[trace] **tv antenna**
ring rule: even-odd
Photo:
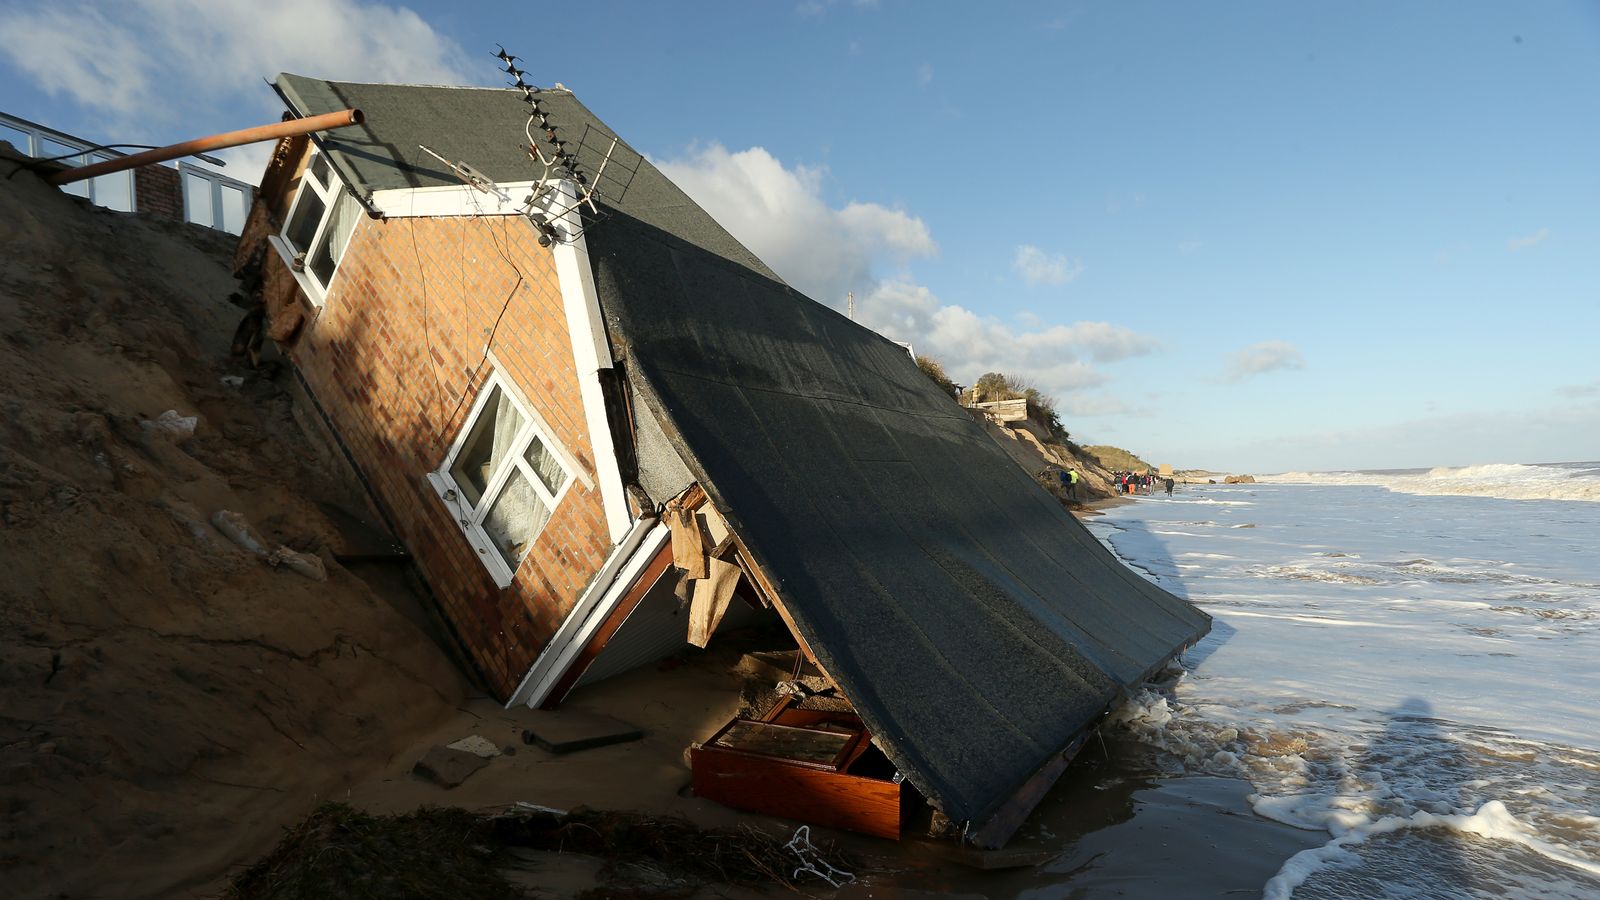
[[[556,180],[569,180],[574,186],[576,198],[553,216],[560,217],[583,206],[596,221],[603,214],[596,199],[617,200],[627,188],[642,161],[642,156],[629,168],[619,161],[616,152],[620,143],[618,138],[606,135],[586,124],[574,144],[544,106],[544,89],[527,83],[524,77],[527,73],[515,64],[521,59],[497,44],[498,50],[494,55],[504,66],[504,74],[511,76],[510,86],[517,90],[528,107],[528,115],[524,125],[525,151],[543,170],[535,188],[535,196],[543,197]],[[579,161],[580,153],[588,159],[600,158],[592,176]],[[616,178],[614,170],[607,176],[615,161],[617,167],[627,169],[625,178]],[[534,136],[536,126],[542,134],[542,138]]]

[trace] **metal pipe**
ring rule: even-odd
[[[363,123],[365,115],[358,109],[347,109],[341,111],[254,127],[205,137],[87,166],[67,169],[50,176],[45,181],[59,186],[99,176],[207,151],[216,150]]]

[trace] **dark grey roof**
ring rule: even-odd
[[[467,163],[498,183],[536,181],[541,171],[525,154],[527,106],[515,90],[333,82],[285,73],[279,75],[275,84],[299,114],[312,115],[353,107],[363,110],[365,123],[322,133],[322,143],[344,180],[364,195],[391,188],[457,185],[462,182],[454,173],[419,148],[422,143],[449,160]],[[601,189],[609,205],[775,280],[779,277],[634,149],[619,140],[615,173]],[[616,134],[564,89],[544,89],[539,96],[551,124],[576,153],[581,168],[591,174],[598,171],[607,145]],[[638,170],[625,185],[618,181],[636,166]],[[580,147],[586,126],[592,136]]]
[[[1129,571],[997,447],[984,431],[923,375],[904,349],[785,286],[647,162],[614,213],[585,232],[603,312],[633,384],[696,477],[770,576],[801,633],[851,700],[893,763],[952,819],[982,821],[1099,716],[1111,701],[1209,628],[1209,616]],[[518,120],[519,101],[507,91],[327,84],[281,75],[280,83],[305,113],[357,105],[369,115],[361,137],[339,134],[344,160],[368,187],[440,183],[443,176],[398,162],[418,140],[506,181],[525,171],[515,126],[503,137],[484,123]],[[547,105],[566,116],[594,118],[568,95]]]
[[[1105,710],[1108,704],[1210,628],[1208,616],[1128,570],[996,445],[982,429],[923,375],[905,349],[774,281],[699,251],[694,245],[629,216],[615,216],[587,232],[601,302],[641,386],[707,492],[749,545],[823,665],[838,681],[893,762],[953,820],[982,820]]]

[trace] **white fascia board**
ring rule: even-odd
[[[563,179],[547,196],[551,224],[561,238],[551,244],[568,330],[608,528],[613,544],[622,540],[632,522],[606,409],[599,371],[613,367],[581,221],[576,208],[576,193],[571,182]]]
[[[386,218],[501,215],[517,215],[525,211],[529,199],[534,192],[535,181],[498,184],[492,191],[481,191],[466,184],[416,188],[385,189],[373,192],[370,198],[374,207]]]
[[[540,707],[626,593],[636,584],[644,570],[670,538],[670,529],[657,519],[639,519],[607,558],[601,569],[575,604],[572,611],[536,659],[506,704],[506,709],[522,704],[534,709]]]

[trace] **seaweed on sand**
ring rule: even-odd
[[[603,875],[612,889],[623,889],[640,874],[655,873],[655,885],[638,885],[637,896],[672,896],[708,884],[799,889],[791,880],[797,858],[785,848],[786,839],[742,824],[738,829],[702,829],[682,817],[578,809],[566,814],[522,809],[487,816],[453,808],[426,808],[401,816],[371,816],[342,804],[327,803],[291,830],[268,856],[241,872],[232,883],[228,896],[241,900],[296,900],[315,897],[382,898],[442,897],[493,900],[523,896],[497,869],[508,847],[575,853],[604,859]],[[828,857],[838,859],[837,847],[824,847]],[[682,889],[660,885],[660,876]]]
[[[425,808],[401,816],[372,816],[340,803],[325,803],[303,822],[289,829],[276,848],[266,857],[237,875],[227,895],[244,900],[298,900],[302,898],[401,898],[450,897],[468,900],[509,900],[523,896],[496,871],[492,826],[485,818],[454,808]]]

